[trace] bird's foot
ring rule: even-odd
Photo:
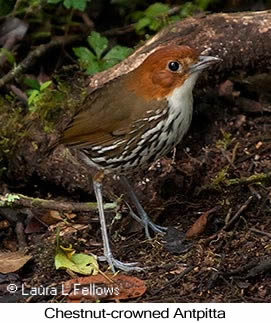
[[[167,231],[167,227],[162,226],[158,225],[151,221],[149,217],[147,215],[146,219],[143,220],[145,229],[146,229],[146,226],[151,228],[155,233],[160,233],[165,234]]]
[[[145,231],[145,234],[147,239],[151,239],[150,233],[149,232],[149,228],[150,228],[156,233],[166,233],[167,229],[166,227],[160,226],[153,223],[150,219],[140,203],[134,191],[125,176],[121,176],[120,179],[126,190],[128,195],[135,206],[137,210],[139,216],[136,215],[131,208],[127,202],[127,204],[130,211],[131,216],[144,227]]]
[[[140,213],[140,217],[137,216],[134,212],[128,204],[128,206],[129,210],[132,217],[143,226],[145,230],[145,234],[147,239],[151,239],[151,237],[149,232],[149,228],[150,228],[156,233],[160,233],[165,234],[167,231],[167,227],[161,226],[154,223],[151,220],[148,216],[146,212],[143,209]]]
[[[124,263],[116,259],[111,255],[107,255],[109,256],[102,256],[97,258],[101,261],[107,261],[110,267],[114,274],[116,272],[116,268],[117,269],[127,272],[132,271],[138,271],[136,272],[144,271],[144,268],[143,268],[136,266],[137,264],[137,262],[129,263]]]

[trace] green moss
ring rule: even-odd
[[[252,184],[259,185],[267,187],[269,187],[271,183],[271,172],[255,174],[248,177],[236,178],[227,178],[229,177],[228,170],[228,166],[218,172],[216,176],[212,179],[210,184],[197,188],[195,192],[196,195],[198,195],[202,192],[207,190],[211,190],[220,191],[224,188],[232,186],[243,185],[248,185]]]
[[[83,87],[79,85],[75,88],[63,82],[59,81],[57,86],[55,88],[49,87],[42,91],[35,103],[34,109],[31,108],[32,112],[28,107],[19,104],[12,94],[4,97],[0,95],[0,177],[4,176],[8,169],[10,160],[12,160],[17,151],[17,147],[21,143],[23,138],[27,136],[32,136],[32,132],[28,130],[34,125],[34,128],[40,124],[41,128],[47,133],[54,130],[64,114],[69,112],[71,113],[80,105],[86,94],[86,89],[82,90]]]
[[[249,184],[254,184],[266,186],[264,185],[270,185],[271,179],[271,172],[267,172],[269,173],[261,173],[252,175],[248,177],[242,178],[237,178],[229,179],[225,180],[225,184],[228,186],[236,185]]]
[[[0,116],[1,114],[0,123],[0,169],[3,162],[4,157],[10,154],[15,146],[16,146],[17,140],[21,138],[22,134],[22,108],[12,105],[2,97],[0,97]]]
[[[0,202],[0,207],[11,207],[13,204],[13,202],[21,198],[20,197],[20,196],[16,194],[6,194],[4,198],[3,197],[1,201]]]
[[[42,125],[45,132],[50,132],[54,129],[56,124],[59,120],[62,114],[66,111],[73,111],[77,105],[81,102],[83,95],[77,94],[79,93],[74,94],[70,86],[64,83],[59,83],[56,88],[52,89],[51,87],[46,88],[45,90],[41,92],[37,100],[36,100],[34,108],[32,110],[34,115],[40,119]]]
[[[222,183],[222,185],[223,185],[227,179],[228,175],[228,166],[226,166],[226,167],[220,170],[212,180],[210,186],[211,188],[218,189]]]
[[[224,132],[223,135],[223,139],[218,140],[216,143],[216,147],[219,148],[223,148],[225,151],[229,147],[232,142],[233,141],[232,136],[230,133],[226,132]]]

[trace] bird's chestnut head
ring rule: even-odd
[[[174,89],[181,87],[184,82],[189,78],[193,78],[193,82],[191,82],[191,91],[200,72],[208,66],[221,60],[219,58],[208,56],[201,56],[198,51],[188,46],[179,46],[168,46],[161,48],[150,54],[140,66],[131,73],[128,83],[128,88],[146,99],[163,99],[172,93]]]

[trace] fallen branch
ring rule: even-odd
[[[0,194],[0,208],[34,208],[54,210],[60,211],[73,212],[97,212],[97,204],[94,202],[79,203],[73,202],[67,202],[51,200],[47,200],[43,199],[30,197],[20,194],[8,194],[4,196]],[[117,201],[113,203],[106,203],[104,206],[105,210],[113,210],[117,208],[118,204]]]
[[[134,53],[121,63],[106,71],[94,75],[90,80],[90,87],[94,88],[136,68],[146,57],[152,51],[157,47],[169,44],[186,44],[204,52],[205,55],[217,55],[223,59],[223,63],[213,67],[214,73],[207,73],[210,79],[222,77],[224,78],[226,74],[231,74],[235,71],[242,71],[252,73],[268,72],[271,64],[271,42],[269,42],[271,31],[270,25],[271,19],[271,11],[261,11],[259,12],[223,13],[207,15],[200,15],[185,19],[170,25],[162,30],[134,52]]]

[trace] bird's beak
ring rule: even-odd
[[[216,57],[210,56],[199,56],[199,58],[198,62],[194,64],[189,67],[189,72],[191,73],[198,72],[213,64],[217,63],[222,61],[222,59]]]

